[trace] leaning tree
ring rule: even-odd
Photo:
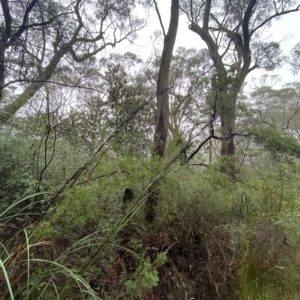
[[[1,0],[0,27],[0,124],[4,123],[22,107],[43,87],[45,82],[50,82],[54,74],[66,67],[74,71],[79,64],[95,56],[108,47],[114,47],[119,43],[127,39],[131,40],[136,37],[136,32],[143,27],[144,23],[133,15],[133,10],[140,1],[132,0],[119,1],[115,0],[104,1],[90,0],[61,1],[47,0],[43,1],[35,0],[28,1],[18,0],[17,3],[7,0]],[[59,84],[64,84],[64,82],[55,82]]]

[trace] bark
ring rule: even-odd
[[[5,61],[5,52],[7,47],[7,43],[9,38],[11,34],[11,28],[12,18],[10,14],[10,9],[7,0],[1,0],[1,4],[3,13],[5,20],[5,25],[2,31],[0,41],[0,99],[1,101],[3,88],[5,77],[5,69],[4,65]]]
[[[155,152],[158,156],[163,157],[164,155],[167,142],[168,133],[169,115],[169,77],[171,61],[178,27],[179,15],[179,0],[172,0],[171,13],[169,28],[167,34],[165,35],[163,48],[157,82],[157,109],[156,113],[155,134],[154,136]]]
[[[179,0],[172,0],[170,21],[167,34],[164,33],[164,44],[161,59],[157,82],[157,105],[154,140],[154,154],[160,157],[164,156],[167,143],[169,119],[169,78],[171,61],[178,28],[179,16]],[[149,223],[153,223],[155,216],[155,207],[157,204],[159,197],[159,191],[157,187],[153,187],[150,192],[146,202],[146,221]],[[157,5],[156,7],[159,18],[160,17]]]
[[[222,156],[232,156],[235,154],[235,150],[234,137],[227,139],[225,138],[233,135],[235,131],[236,113],[236,106],[237,98],[250,67],[251,63],[250,41],[249,24],[253,8],[255,7],[257,0],[251,0],[249,3],[242,20],[243,40],[240,34],[232,32],[232,38],[237,50],[239,55],[243,57],[243,65],[241,70],[237,70],[235,77],[236,78],[232,78],[233,82],[232,90],[230,92],[228,87],[225,88],[228,90],[228,99],[224,99],[224,108],[220,116],[221,122],[222,134],[223,138],[221,146],[221,152],[220,152]],[[223,170],[227,173],[229,172],[232,177],[234,173],[234,170]],[[228,32],[227,33],[229,36],[230,34],[229,30],[223,30]],[[235,167],[232,165],[231,169]]]
[[[189,29],[198,34],[208,47],[211,57],[214,63],[219,79],[216,87],[213,86],[213,92],[217,94],[216,104],[218,107],[218,114],[220,115],[222,140],[221,145],[221,156],[233,156],[235,153],[234,134],[235,130],[236,110],[236,101],[246,75],[249,69],[251,63],[250,42],[249,23],[252,11],[255,5],[257,0],[251,0],[246,10],[242,23],[243,33],[243,37],[237,32],[232,31],[224,27],[211,13],[211,0],[207,0],[205,8],[202,27],[195,23],[189,24]],[[241,69],[240,65],[241,61],[237,64],[236,75],[229,76],[229,71],[225,67],[222,56],[219,53],[219,46],[210,34],[210,30],[217,31],[223,31],[232,39],[238,54],[239,59],[244,61]],[[218,24],[219,28],[213,28],[209,26],[209,18],[212,17]]]
[[[223,100],[222,107],[220,114],[221,128],[221,134],[222,136],[220,153],[221,155],[221,172],[228,174],[235,181],[236,173],[235,160],[234,156],[235,152],[234,133],[235,133],[236,110],[236,103],[239,91],[240,91],[240,87],[236,87],[237,90],[231,92],[227,92],[226,98],[221,100]]]
[[[19,95],[13,102],[5,106],[0,112],[0,124],[4,124],[22,107],[27,103],[30,98],[32,98],[51,77],[53,73],[61,59],[69,50],[67,47],[65,47],[56,52],[48,65],[35,81],[34,80],[25,88],[24,92]]]
[[[234,132],[235,118],[236,120],[235,111],[235,107],[237,94],[229,94],[228,87],[228,76],[227,71],[220,55],[218,52],[218,46],[209,33],[208,29],[203,28],[198,25],[194,23],[189,26],[189,29],[198,34],[201,38],[207,45],[212,59],[216,68],[219,79],[217,79],[217,86],[215,87],[213,86],[214,93],[216,93],[216,104],[218,107],[218,114],[220,115],[221,125],[221,133],[223,138],[221,142],[221,156],[233,156],[235,152],[234,139],[233,137],[228,139],[225,138],[231,136]],[[205,18],[204,23],[206,23],[209,21]],[[208,24],[204,24],[205,27],[208,28]],[[205,12],[209,13],[208,8]]]

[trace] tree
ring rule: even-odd
[[[214,100],[211,104],[213,111],[220,117],[222,138],[221,155],[229,157],[233,156],[235,152],[235,146],[234,142],[237,98],[239,93],[248,74],[255,69],[260,68],[271,70],[281,65],[282,61],[280,46],[277,42],[266,42],[262,41],[262,32],[266,27],[270,26],[272,20],[289,13],[299,11],[300,6],[298,1],[282,0],[270,1],[272,0],[249,0],[235,1],[224,0],[214,1],[210,0],[202,1],[184,1],[182,7],[190,22],[189,29],[197,34],[206,44],[215,68],[215,73],[212,79],[212,91]],[[226,170],[234,176],[234,166],[232,165]]]
[[[300,43],[297,43],[293,48],[291,51],[290,58],[291,56],[290,63],[291,64],[293,73],[296,74],[299,72],[300,66]]]
[[[58,2],[53,0],[43,1],[33,0],[29,2],[21,1],[18,6],[7,0],[2,0],[2,20],[0,28],[0,101],[1,105],[0,118],[0,123],[4,123],[32,98],[57,71],[58,67],[62,68],[68,66],[74,69],[83,62],[90,59],[108,47],[114,47],[123,40],[135,38],[137,30],[143,27],[142,21],[131,14],[137,1],[132,0],[120,1],[115,0],[105,1],[90,1],[82,0]],[[22,92],[16,95],[16,88],[19,92],[22,87]]]
[[[254,107],[252,110],[253,114],[255,111],[256,121],[265,126],[269,126],[279,131],[285,131],[289,133],[298,137],[299,131],[297,127],[300,111],[300,99],[296,89],[299,84],[295,82],[294,84],[290,84],[278,90],[273,88],[269,86],[263,86],[256,90],[251,93],[251,99],[255,101],[254,103]]]
[[[154,116],[153,111],[150,106],[149,99],[153,99],[153,95],[155,95],[155,90],[148,85],[148,80],[141,68],[142,62],[135,54],[127,52],[123,55],[111,55],[106,61],[105,65],[106,69],[104,79],[106,83],[107,93],[107,98],[105,104],[106,113],[104,118],[110,130],[115,130],[119,128],[117,135],[112,143],[114,150],[118,153],[125,153],[136,156],[141,155],[149,156],[151,152],[151,143],[153,132],[153,124]],[[123,124],[122,128],[118,127]]]
[[[179,0],[171,0],[171,11],[169,27],[167,34],[165,31],[157,4],[155,0],[153,0],[155,5],[156,11],[160,21],[164,38],[163,50],[161,57],[157,80],[156,107],[155,127],[154,134],[154,154],[161,158],[164,156],[168,137],[169,115],[169,94],[170,90],[169,83],[170,70],[173,51],[177,33],[179,18]],[[155,215],[154,208],[157,203],[159,195],[157,190],[155,188],[151,190],[146,203],[146,219],[149,223],[153,222]]]
[[[269,161],[278,162],[284,159],[290,160],[291,156],[299,157],[299,127],[300,102],[299,85],[297,82],[286,84],[281,89],[276,89],[273,84],[279,81],[277,76],[271,76],[265,75],[259,80],[259,84],[254,86],[249,93],[243,93],[243,98],[239,96],[236,124],[237,131],[245,134],[236,137],[236,160],[241,165],[252,166],[264,161],[269,154],[271,154]],[[264,152],[260,146],[263,146],[268,152]]]
[[[250,111],[251,115],[250,123],[253,127],[254,138],[256,142],[263,145],[267,149],[274,155],[278,153],[283,154],[287,154],[299,157],[299,146],[300,130],[299,126],[300,104],[299,83],[293,83],[287,84],[282,88],[277,90],[269,86],[262,86],[253,91],[250,95],[251,99],[254,104]]]
[[[173,145],[177,148],[184,146],[187,142],[189,149],[200,140],[206,139],[210,131],[209,125],[211,120],[207,119],[211,112],[206,102],[206,99],[210,91],[210,82],[209,77],[212,73],[212,64],[209,58],[209,52],[205,49],[199,50],[195,48],[191,48],[179,47],[173,55],[170,69],[169,90],[169,137],[170,139],[169,144],[174,150]],[[147,62],[147,68],[145,72],[150,81],[153,83],[157,77],[157,70],[159,67],[159,57],[157,54]],[[182,159],[187,158],[187,149],[184,149]]]
[[[188,49],[181,47],[179,47],[173,57],[170,73],[170,130],[173,138],[177,135],[181,136],[185,133],[191,132],[199,126],[205,118],[205,115],[208,113],[205,101],[208,89],[208,76],[212,67],[208,58],[208,51],[204,49],[200,51],[194,48]]]
[[[173,51],[177,33],[179,18],[179,0],[172,0],[170,22],[167,34],[162,24],[159,11],[155,0],[154,1],[155,5],[158,16],[160,20],[164,37],[164,42],[163,49],[161,57],[160,64],[157,81],[157,91],[156,114],[155,127],[154,140],[155,148],[154,152],[160,157],[164,157],[165,150],[167,143],[168,134],[169,114],[169,79],[170,69]]]

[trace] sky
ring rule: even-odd
[[[281,43],[282,48],[284,55],[289,56],[290,49],[298,42],[300,42],[300,12],[284,15],[279,21],[274,21],[272,27],[265,31],[265,37]],[[136,53],[141,58],[145,60],[150,56],[153,51],[153,39],[150,38],[155,30],[161,30],[158,18],[154,10],[152,10],[145,28],[139,33],[139,37],[133,44],[127,45],[119,45],[118,52],[129,51]],[[175,45],[175,49],[182,46],[189,48],[206,48],[205,44],[200,37],[188,29],[188,24],[185,16],[181,15],[179,22],[179,26]],[[295,76],[290,72],[291,67],[286,64],[285,66],[272,72],[267,73],[271,75],[278,75],[282,79],[273,86],[276,88],[280,88],[283,84],[300,79],[300,76]],[[167,32],[169,22],[170,12],[170,1],[162,0],[157,0],[165,29]],[[259,78],[267,71],[259,70],[251,72],[246,80],[250,89],[255,83],[259,84]],[[139,9],[137,13],[144,14],[143,9]]]

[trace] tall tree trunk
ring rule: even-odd
[[[222,105],[222,110],[220,111],[221,131],[221,135],[222,137],[220,153],[221,155],[221,171],[227,174],[234,180],[236,175],[235,158],[234,156],[235,152],[234,134],[235,130],[236,110],[235,105],[236,107],[236,100],[237,94],[236,96],[228,93],[227,99],[224,99]]]
[[[169,79],[170,67],[172,58],[173,50],[176,38],[178,26],[179,16],[179,0],[172,0],[171,13],[169,28],[167,33],[164,37],[164,43],[163,50],[161,58],[160,65],[157,82],[157,98],[156,107],[157,105],[156,116],[155,131],[154,138],[155,152],[158,156],[163,157],[164,155],[167,142],[169,119]]]
[[[172,0],[170,21],[167,34],[166,35],[163,26],[162,27],[164,35],[164,42],[157,82],[157,98],[156,107],[157,105],[154,138],[154,155],[157,155],[162,158],[164,155],[167,143],[169,119],[169,78],[171,61],[178,28],[179,16],[179,0]],[[154,188],[148,197],[146,204],[146,219],[149,223],[153,222],[155,215],[154,209],[157,203],[159,195],[158,190]],[[160,15],[155,1],[154,1],[160,21]]]
[[[228,174],[234,180],[236,175],[235,158],[235,149],[234,136],[235,132],[236,112],[236,106],[238,95],[241,89],[245,76],[242,74],[237,74],[235,78],[230,78],[231,82],[228,82],[228,72],[224,83],[221,79],[221,89],[219,86],[220,100],[220,104],[219,109],[221,125],[221,135],[222,137],[220,153],[221,155],[221,171]]]
[[[221,123],[221,128],[223,140],[222,141],[220,154],[224,156],[233,156],[235,153],[234,139],[233,137],[235,121],[235,106],[230,106],[232,107],[227,109],[229,110],[227,111],[222,112],[220,117]]]
[[[9,37],[10,39],[11,32],[12,18],[10,14],[10,10],[9,5],[7,0],[1,0],[1,5],[3,14],[5,21],[3,25],[1,26],[0,49],[0,104],[2,99],[3,93],[3,89],[5,78],[5,52],[7,48],[7,44]]]

